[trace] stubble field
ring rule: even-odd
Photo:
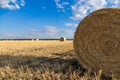
[[[99,80],[101,75],[101,71],[100,70],[97,76],[97,73],[94,73],[94,76],[89,76],[92,74],[89,71],[85,72],[86,70],[80,65],[76,59],[76,58],[73,47],[73,42],[72,40],[70,41],[61,42],[56,40],[52,41],[44,41],[40,40],[42,41],[0,41],[0,80],[89,80]]]

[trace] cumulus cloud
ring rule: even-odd
[[[24,6],[25,2],[24,0],[18,0],[20,1],[16,0],[0,0],[0,6],[1,8],[13,10],[20,9],[21,6]]]
[[[66,23],[63,25],[70,27],[77,27],[78,24],[74,23]]]
[[[73,39],[74,34],[75,30],[71,29],[65,29],[67,30],[63,30],[65,37],[70,38],[68,39]]]
[[[57,8],[64,8],[65,5],[69,5],[69,3],[67,2],[61,2],[61,0],[55,0],[55,1]]]
[[[45,36],[53,37],[57,37],[58,33],[59,33],[59,31],[56,27],[48,25],[48,27],[47,25],[43,31]]]
[[[105,7],[106,3],[107,4],[105,0],[77,0],[75,4],[71,6],[72,11],[72,15],[73,14],[70,18],[74,20],[78,20],[83,18],[87,15],[89,15],[87,14],[97,9],[99,9]]]
[[[32,29],[26,32],[22,33],[9,33],[11,32],[7,33],[8,32],[4,33],[0,33],[0,39],[38,39],[36,38],[43,39],[58,39],[62,36],[66,37],[67,38],[72,39],[75,31],[74,29],[65,29],[59,28],[55,26],[48,25],[46,26],[42,29]]]
[[[22,34],[21,32],[21,34],[10,32],[3,32],[5,33],[0,33],[0,39],[26,39],[32,37],[30,35]],[[28,38],[28,36],[29,36],[29,37]]]
[[[46,26],[42,29],[40,30],[32,29],[30,33],[28,34],[27,34],[30,39],[30,37],[33,38],[43,38],[41,39],[48,38],[52,38],[50,39],[54,38],[58,39],[59,38],[62,36],[64,36],[68,38],[73,38],[74,32],[76,30],[70,29],[65,29],[59,28],[55,26],[48,25]]]
[[[68,17],[71,19],[74,20],[81,20],[82,19],[90,13],[98,9],[109,7],[120,7],[120,0],[74,0],[74,3],[71,3],[65,2],[61,0],[55,0],[57,8],[61,8],[59,9],[64,8],[64,12],[66,12],[67,8],[70,8],[71,12],[72,10],[72,15]],[[64,5],[69,5],[67,7]]]
[[[72,14],[73,14],[70,18],[70,19],[77,20],[81,20],[82,19],[87,15],[93,11],[94,11],[101,8],[110,7],[120,7],[120,0],[77,0],[74,5],[71,6]]]
[[[23,6],[25,5],[25,1],[23,0],[21,0],[20,5]]]

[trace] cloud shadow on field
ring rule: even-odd
[[[80,65],[74,56],[73,58],[73,51],[67,51],[69,52],[61,53],[56,53],[51,55],[55,56],[57,57],[41,57],[25,56],[18,56],[4,55],[0,55],[0,67],[10,66],[12,68],[17,69],[17,68],[22,66],[24,67],[28,66],[26,67],[34,69],[40,69],[38,70],[43,71],[45,69],[53,71],[56,73],[62,73],[64,74],[75,71],[78,71],[79,72],[80,70],[82,75],[85,71],[86,70],[82,67],[81,63]],[[64,58],[64,57],[68,57],[69,58]]]

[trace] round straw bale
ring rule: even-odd
[[[117,77],[120,77],[119,73],[120,75],[120,9],[114,8],[105,8],[96,11],[92,13],[83,19],[78,26],[74,36],[74,47],[77,57],[78,61],[86,68],[91,68],[93,72],[94,71],[99,71],[97,70],[101,69],[103,70],[103,74],[108,75],[106,76],[111,76],[111,74],[115,74],[119,76]]]
[[[39,41],[39,39],[36,39],[36,41]]]
[[[66,41],[66,38],[64,37],[60,37],[60,41]]]

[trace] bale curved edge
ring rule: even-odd
[[[76,53],[78,61],[86,68],[91,68],[93,72],[94,71],[99,71],[97,70],[102,69],[104,74],[108,76],[112,76],[112,74],[116,74],[118,78],[119,76],[120,78],[120,9],[116,8],[105,8],[93,12],[83,19],[79,24],[76,30],[74,37],[74,49]]]
[[[64,37],[60,37],[60,41],[63,41],[61,42],[66,41],[66,38]]]

